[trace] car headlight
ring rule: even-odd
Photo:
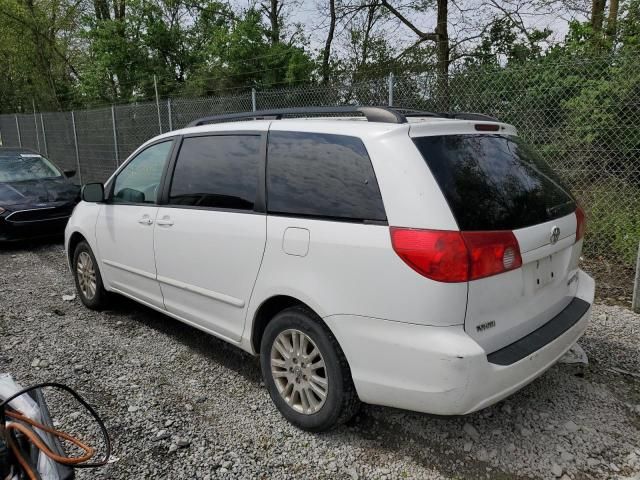
[[[7,210],[1,207],[0,208],[0,215],[4,213],[4,212]]]

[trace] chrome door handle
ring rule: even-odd
[[[159,226],[171,226],[175,223],[168,217],[163,217],[163,218],[156,221],[156,224]]]
[[[142,218],[138,220],[138,223],[145,225],[149,225],[153,224],[153,220],[149,217],[142,217]]]

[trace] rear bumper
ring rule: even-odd
[[[580,270],[576,297],[587,304],[565,328],[556,331],[557,336],[548,338],[548,342],[534,351],[508,364],[491,363],[487,354],[464,330],[462,326],[446,327],[434,327],[394,322],[371,318],[345,315],[330,316],[325,319],[341,346],[349,362],[355,386],[361,400],[368,403],[442,415],[467,414],[494,404],[525,386],[550,368],[583,334],[589,321],[594,295],[594,280]]]

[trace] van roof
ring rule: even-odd
[[[511,135],[517,135],[514,127],[487,115],[474,113],[438,113],[383,107],[316,107],[268,110],[219,115],[200,118],[192,122],[184,128],[162,134],[147,142],[178,135],[194,135],[215,132],[285,130],[357,136],[365,138],[400,130],[406,131],[409,136],[457,134],[497,133]],[[487,126],[493,125],[494,131],[477,131],[480,124]]]

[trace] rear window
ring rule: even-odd
[[[432,172],[447,200],[461,230],[512,230],[546,222],[573,212],[577,206],[571,195],[547,164],[539,157],[518,137],[500,135],[445,135],[413,138],[415,143]]]

